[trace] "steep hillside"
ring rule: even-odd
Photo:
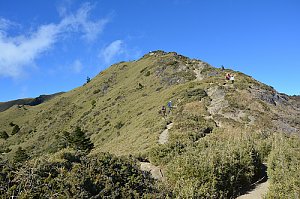
[[[158,109],[174,96],[179,89],[184,89],[183,83],[191,80],[196,79],[196,74],[188,67],[196,66],[200,69],[210,65],[196,60],[192,61],[183,56],[175,55],[175,53],[166,53],[158,51],[154,55],[149,54],[137,61],[129,63],[125,62],[117,64],[102,72],[89,83],[37,106],[25,106],[21,108],[15,106],[6,111],[1,113],[0,118],[2,129],[8,132],[12,130],[8,123],[12,122],[19,125],[21,129],[19,133],[5,141],[5,146],[9,146],[13,149],[15,144],[20,144],[27,148],[35,147],[34,152],[41,150],[57,150],[57,145],[59,141],[53,138],[60,136],[62,131],[69,130],[78,125],[88,132],[98,149],[110,151],[119,154],[127,154],[133,151],[138,151],[146,149],[156,143],[157,136],[164,125],[162,119],[158,114]],[[132,142],[128,147],[128,141]]]
[[[136,61],[118,63],[103,71],[90,82],[67,93],[58,96],[51,100],[36,106],[15,106],[0,114],[1,130],[10,133],[12,129],[8,123],[12,122],[20,126],[20,132],[1,143],[12,148],[21,145],[33,153],[45,151],[57,151],[60,143],[61,132],[70,130],[76,126],[82,127],[91,137],[96,146],[96,150],[103,151],[109,151],[116,154],[127,154],[137,151],[145,151],[155,145],[159,134],[165,126],[165,122],[158,113],[161,106],[166,104],[170,99],[179,108],[175,109],[183,116],[195,112],[205,120],[218,126],[223,127],[232,125],[246,127],[260,131],[281,131],[291,133],[299,132],[299,109],[293,106],[288,96],[278,93],[270,87],[256,81],[252,78],[241,73],[228,70],[223,71],[212,67],[202,61],[189,59],[175,53],[168,53],[157,51],[148,54]],[[224,77],[227,72],[236,74],[236,80],[234,84],[226,83]],[[207,95],[201,99],[202,89]],[[178,125],[182,119],[174,118]]]
[[[293,101],[293,102],[298,109],[300,108],[300,96],[293,95],[295,96],[290,96],[290,97]]]
[[[233,160],[221,158],[230,157],[232,153],[241,155],[253,154],[251,161],[246,159],[239,160],[240,168],[244,168],[248,177],[242,176],[243,186],[247,186],[259,177],[259,169],[262,161],[266,160],[270,151],[272,136],[276,134],[299,135],[300,131],[300,109],[298,100],[278,92],[272,88],[240,72],[224,69],[215,68],[202,61],[188,58],[173,52],[154,51],[133,62],[120,62],[103,71],[89,82],[69,92],[62,94],[35,106],[26,105],[22,106],[13,106],[0,113],[0,131],[6,131],[9,137],[0,141],[1,147],[4,153],[1,158],[11,160],[19,146],[26,150],[32,158],[45,154],[57,152],[68,146],[64,132],[73,132],[77,126],[84,130],[94,145],[91,155],[95,155],[101,152],[108,152],[118,155],[132,155],[137,158],[149,161],[160,166],[165,174],[169,184],[174,185],[173,193],[178,196],[187,197],[196,192],[189,188],[181,188],[193,184],[194,189],[207,191],[210,186],[215,188],[208,193],[215,194],[215,190],[223,190],[222,194],[215,197],[225,197],[239,195],[242,187],[236,187],[240,181],[225,182],[235,184],[229,189],[225,188],[218,184],[207,184],[202,188],[202,182],[195,180],[199,178],[184,172],[199,163],[198,167],[211,168],[212,161],[219,170],[217,163],[224,161],[230,165]],[[158,143],[159,137],[169,123],[173,125],[168,132],[168,139],[162,144]],[[160,112],[162,106],[166,106],[171,99],[173,107],[171,111],[167,108],[167,113],[164,117]],[[228,72],[235,76],[235,83],[224,79]],[[193,156],[203,163],[193,162]],[[202,159],[211,156],[211,161]],[[20,127],[18,131],[14,130],[16,125]],[[193,197],[201,197],[205,196],[200,194]],[[265,140],[261,142],[256,140]]]

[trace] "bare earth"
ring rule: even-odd
[[[244,195],[237,197],[237,199],[263,199],[265,194],[267,193],[269,184],[269,183],[268,179],[267,181],[257,185],[254,189]]]
[[[168,130],[169,132],[169,129],[171,129],[173,125],[173,123],[169,123],[171,124],[168,124],[166,129],[160,134],[158,142],[160,143],[158,144],[165,144],[168,140],[169,134]]]
[[[154,165],[149,162],[140,162],[140,166],[142,171],[146,171],[150,172],[153,178],[159,180],[164,180],[163,175],[162,169],[159,167]],[[171,123],[167,125],[165,130],[160,134],[158,142],[160,143],[158,144],[165,144],[168,140],[169,134],[168,130],[172,128],[173,124],[174,123]]]
[[[158,180],[162,180],[163,178],[163,174],[160,168],[160,167],[152,165],[151,163],[147,162],[140,162],[141,166],[141,170],[143,171],[147,171],[150,172],[153,178]]]

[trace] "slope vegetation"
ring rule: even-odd
[[[133,62],[120,62],[103,71],[89,82],[69,92],[57,96],[43,103],[33,106],[25,105],[21,107],[14,106],[0,113],[0,132],[6,132],[6,138],[0,140],[2,151],[2,159],[11,162],[20,146],[29,154],[31,161],[47,154],[56,154],[69,147],[67,133],[80,127],[90,139],[94,146],[88,156],[93,157],[106,152],[119,156],[129,156],[136,159],[138,165],[138,161],[149,162],[158,166],[163,174],[163,185],[154,185],[166,187],[163,193],[149,191],[149,194],[157,194],[162,197],[167,196],[185,198],[228,198],[240,195],[244,189],[261,177],[262,162],[269,161],[270,197],[275,196],[278,190],[285,194],[285,188],[278,188],[284,178],[279,179],[280,172],[289,172],[293,176],[299,175],[296,169],[298,155],[293,159],[288,159],[284,154],[291,154],[299,140],[300,118],[300,111],[297,99],[277,92],[272,88],[242,73],[228,69],[219,69],[199,60],[191,59],[173,52],[154,51]],[[168,140],[159,144],[159,137],[169,123],[173,126],[167,130]],[[299,180],[295,177],[294,185],[286,184],[293,193],[299,191]],[[235,74],[235,83],[226,81],[224,77],[228,73]],[[166,115],[160,109],[171,100],[173,108],[167,108]],[[282,160],[289,161],[290,167],[282,168],[277,163]],[[86,160],[79,161],[84,165]],[[287,142],[278,142],[283,139]]]

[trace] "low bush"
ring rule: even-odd
[[[1,131],[0,134],[0,139],[5,139],[5,140],[9,138],[9,136],[6,131]]]
[[[167,182],[173,189],[173,194],[179,198],[231,198],[239,195],[241,191],[247,187],[257,179],[261,171],[261,167],[262,163],[260,153],[254,141],[253,137],[244,136],[238,137],[231,135],[218,135],[214,133],[204,138],[197,138],[196,143],[194,139],[187,139],[183,136],[175,141],[171,139],[170,143],[153,148],[149,155],[151,162],[162,165],[166,168],[166,175]]]
[[[205,92],[206,91],[200,88],[196,88],[196,89],[187,90],[185,94],[185,98],[186,97],[193,100],[194,101],[198,100],[198,101],[207,96],[207,93]]]
[[[159,190],[154,181],[149,174],[141,171],[133,159],[116,157],[110,154],[105,153],[101,153],[96,156],[88,157],[73,151],[60,152],[49,157],[44,157],[27,162],[21,167],[13,167],[8,164],[0,164],[1,169],[0,192],[1,196],[5,198],[13,197],[22,198],[165,198],[166,194]]]
[[[20,147],[18,147],[17,151],[15,153],[14,159],[13,157],[15,163],[21,163],[29,159],[29,155],[27,154],[25,150]]]
[[[266,198],[300,198],[300,164],[299,166],[300,158],[300,153],[299,149],[300,143],[299,137],[289,137],[281,135],[276,135],[273,141],[272,150],[269,156],[268,161],[268,176],[270,180],[270,184],[269,191]]]
[[[93,91],[93,94],[96,94],[100,92],[102,90],[99,89],[97,89]]]
[[[117,129],[121,129],[124,125],[124,122],[123,124],[120,120],[114,127]]]
[[[16,134],[20,131],[20,127],[19,126],[15,124],[12,131],[11,135],[15,135]]]

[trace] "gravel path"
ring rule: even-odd
[[[168,141],[169,135],[169,129],[171,129],[173,125],[173,123],[169,123],[171,124],[168,124],[166,129],[160,134],[158,142],[160,143],[158,144],[164,144]]]
[[[163,173],[160,167],[154,165],[149,162],[140,162],[140,167],[142,171],[146,171],[150,172],[153,178],[159,180],[164,180],[163,175]],[[165,130],[160,134],[158,142],[160,143],[158,144],[165,144],[168,140],[169,136],[169,132],[167,131],[173,127],[173,123],[171,123],[167,125]]]
[[[267,181],[257,185],[254,189],[244,195],[237,197],[237,199],[263,199],[265,194],[267,193],[269,184],[269,183],[268,179]]]

